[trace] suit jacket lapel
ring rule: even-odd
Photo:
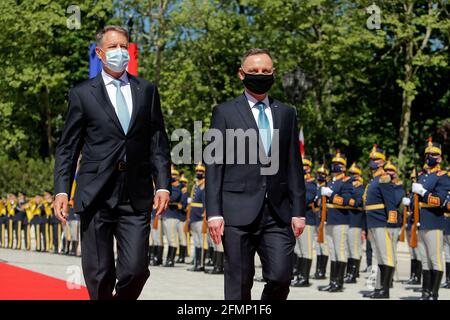
[[[131,89],[132,97],[132,103],[133,105],[131,118],[129,127],[128,132],[130,132],[134,124],[135,124],[138,112],[139,112],[140,104],[138,100],[140,89],[139,82],[137,78],[132,75],[128,74]]]
[[[247,100],[244,94],[242,94],[242,95],[235,99],[235,106],[239,114],[240,114],[247,126],[247,129],[252,128],[258,131],[258,127],[251,110]]]
[[[105,85],[104,85],[102,77],[100,72],[94,80],[92,84],[92,88],[91,92],[97,100],[109,117],[110,117],[121,132],[124,132],[116,113],[107,93]]]

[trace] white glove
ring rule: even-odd
[[[325,196],[329,197],[331,196],[333,192],[332,189],[331,189],[328,187],[321,187],[321,194]]]
[[[411,202],[410,198],[407,197],[403,197],[402,200],[402,204],[405,206],[409,206]]]
[[[188,197],[187,202],[189,205],[192,201],[192,198],[190,197]]]
[[[417,183],[413,183],[412,186],[412,192],[418,194],[422,196],[424,196],[424,195],[427,191],[423,186],[422,184]]]

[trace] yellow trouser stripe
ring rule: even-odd
[[[56,248],[58,251],[59,253],[60,246],[60,242],[62,230],[62,228],[61,224],[58,223],[57,229],[58,231],[58,236],[56,244],[57,242],[57,248]]]
[[[340,247],[341,261],[346,261],[345,254],[345,240],[346,242],[345,233],[345,227],[343,224],[341,227],[342,231],[341,232]]]
[[[9,227],[8,231],[9,229],[8,236],[8,247],[11,248],[12,248],[13,236],[13,221],[11,220],[9,220]]]
[[[36,246],[37,250],[40,250],[41,248],[41,240],[40,229],[40,225],[38,224],[36,224],[35,227]]]
[[[5,248],[5,226],[2,222],[1,227],[1,240],[2,248]]]
[[[49,227],[48,223],[45,223],[45,245],[46,243],[45,251],[48,251],[49,245]]]
[[[22,239],[21,240],[22,226],[22,221],[18,221],[17,232],[18,232],[17,235],[17,241],[18,241],[16,245],[17,248],[20,249],[21,249],[21,245]]]
[[[53,225],[50,225],[49,232],[49,241],[50,239],[48,246],[50,251],[51,250],[53,249],[53,237],[54,239],[53,230]]]
[[[31,238],[31,227],[29,223],[27,226],[26,232],[27,242],[26,246],[26,250],[30,250]]]
[[[385,231],[386,239],[386,247],[387,263],[388,266],[394,266],[392,250],[393,250],[392,244],[389,231],[388,231],[386,227]]]
[[[354,248],[355,256],[358,257],[360,256],[359,252],[359,248],[358,243],[360,235],[359,229],[355,229],[356,235],[355,234],[354,244]]]
[[[187,232],[186,236],[187,240],[186,239],[187,243],[186,241],[187,250],[186,248],[187,252],[187,256],[190,256],[190,232]]]
[[[203,203],[199,203],[193,202],[191,203],[191,207],[202,208],[203,208]]]
[[[66,237],[66,241],[71,241],[71,235],[70,228],[68,224],[66,224],[66,234],[67,232]]]
[[[311,228],[310,226],[306,226],[307,230],[307,234],[308,240],[307,238],[308,243],[307,241],[308,247],[308,258],[311,259],[313,255],[312,248],[311,237],[312,239],[311,234]]]
[[[437,261],[439,270],[437,271],[442,271],[443,269],[442,265],[441,256],[442,253],[440,247],[440,232],[439,229],[436,233],[437,251]]]

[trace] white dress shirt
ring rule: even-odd
[[[117,79],[106,73],[103,68],[101,74],[109,98],[117,115],[117,104],[116,98],[117,88],[112,81]],[[131,120],[131,118],[133,107],[132,95],[131,91],[131,87],[127,73],[128,72],[124,72],[120,78],[121,82],[120,89],[125,99],[128,109]],[[169,192],[168,190],[164,189],[158,189],[156,192],[162,191]],[[68,193],[59,193],[55,196],[57,196],[62,194],[68,197]]]

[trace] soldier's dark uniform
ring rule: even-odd
[[[24,201],[17,201],[17,204],[15,208],[15,212],[13,220],[13,227],[15,239],[15,248],[17,249],[21,249],[22,247],[22,230],[24,230],[24,225],[26,222],[26,215],[25,210],[21,207],[24,205]]]
[[[176,262],[179,263],[185,263],[185,259],[187,252],[187,235],[184,230],[184,228],[186,221],[187,207],[187,203],[189,195],[186,184],[187,184],[187,180],[183,175],[180,177],[180,181],[181,197],[180,202],[178,206],[179,210],[179,214],[178,218],[179,222],[177,226],[177,237],[179,241],[179,256]]]
[[[17,239],[18,235],[19,237],[21,236],[17,234],[17,221],[15,215],[16,215],[16,211],[17,203],[15,200],[11,200],[11,196],[7,201],[6,210],[7,208],[7,220],[8,242],[8,248],[11,249],[13,248],[14,239]],[[17,246],[17,241],[16,244]]]
[[[180,211],[181,200],[182,194],[180,186],[178,179],[180,173],[175,169],[173,167],[171,172],[173,181],[175,179],[172,183],[172,190],[170,196],[170,200],[169,205],[167,210],[162,217],[163,230],[167,240],[168,244],[168,249],[165,264],[162,266],[167,267],[173,267],[175,263],[175,257],[178,243],[177,238],[177,228],[179,223]]]
[[[384,151],[375,145],[370,155],[371,163],[371,168],[373,171],[373,177],[366,190],[364,197],[365,209],[367,221],[367,226],[372,247],[377,259],[379,273],[377,274],[378,278],[374,292],[364,296],[374,298],[389,298],[389,289],[395,270],[393,241],[387,227],[390,224],[394,224],[398,222],[398,214],[394,186],[391,182],[391,178],[384,170],[382,166],[376,167],[375,161],[384,161],[386,157]]]
[[[320,189],[322,186],[326,186],[327,180],[329,173],[328,169],[322,164],[316,171],[316,192],[315,205],[313,211],[315,215],[314,244],[316,252],[316,270],[313,276],[313,279],[326,279],[326,273],[328,258],[328,249],[326,241],[326,237],[324,235],[324,242],[320,243],[317,240],[318,234],[318,230],[321,220],[321,204],[320,202],[321,198]],[[326,233],[325,228],[322,232]]]
[[[306,196],[306,215],[305,228],[302,234],[297,238],[295,250],[298,257],[296,275],[296,279],[292,281],[291,285],[295,287],[309,287],[309,277],[313,256],[313,242],[316,223],[316,213],[313,211],[315,206],[315,201],[317,193],[317,184],[314,177],[309,173],[305,173],[304,180],[305,178]],[[312,157],[304,155],[303,158],[303,166],[309,168],[309,172],[312,168]]]
[[[151,214],[151,231],[152,245],[151,247],[153,252],[150,253],[150,265],[155,266],[160,266],[163,262],[163,253],[164,249],[163,240],[163,232],[162,223],[159,217],[156,217],[156,210],[157,209],[153,208]]]
[[[327,197],[326,236],[327,242],[329,249],[331,263],[330,282],[328,286],[318,288],[320,291],[339,292],[343,290],[344,278],[348,255],[347,236],[350,221],[348,205],[353,192],[353,188],[351,178],[345,175],[345,168],[343,172],[338,173],[334,170],[331,170],[334,176],[326,185],[333,192]],[[338,151],[332,161],[332,168],[341,165],[345,167],[347,163],[345,156]],[[324,194],[324,188],[321,188],[321,194]]]
[[[196,272],[200,271],[204,271],[203,261],[204,253],[204,243],[207,239],[204,239],[206,235],[202,233],[203,222],[204,220],[205,196],[205,192],[204,187],[205,179],[198,180],[197,178],[196,182],[192,188],[189,206],[190,206],[189,227],[192,234],[194,245],[195,250],[194,255],[194,266],[187,270]]]
[[[0,199],[0,244],[1,248],[5,248],[6,246],[6,238],[7,220],[7,212],[4,200],[2,199]]]
[[[356,283],[356,279],[359,275],[360,264],[362,252],[362,231],[365,226],[365,215],[363,209],[363,196],[365,188],[363,182],[361,167],[357,164],[353,163],[348,172],[351,175],[353,188],[353,192],[349,201],[349,212],[350,220],[347,240],[349,251],[349,257],[347,263],[347,273],[344,282],[347,283]]]
[[[22,220],[22,224],[23,238],[26,250],[30,250],[31,248],[31,231],[30,222],[32,217],[29,213],[28,207],[29,203],[25,198],[25,194],[21,193],[23,196],[23,198],[19,198],[18,203],[18,210],[21,211],[21,215],[23,216]]]
[[[421,299],[426,300],[433,300],[438,299],[438,293],[443,274],[443,269],[444,259],[442,254],[443,248],[443,233],[445,225],[444,204],[450,188],[450,178],[445,170],[441,170],[438,161],[431,162],[442,154],[440,145],[430,140],[425,150],[427,161],[429,168],[427,173],[419,176],[418,183],[413,184],[412,191],[419,195],[420,207],[418,241],[423,242],[424,253],[422,257],[423,279],[422,295]],[[429,273],[429,282],[428,279],[428,271]]]
[[[62,226],[60,222],[55,215],[53,210],[51,206],[53,204],[51,203],[47,203],[47,205],[51,208],[48,211],[49,217],[48,215],[49,233],[49,250],[56,254],[59,253],[60,249],[60,243],[62,231]],[[51,192],[47,192],[48,193],[51,197]]]
[[[30,201],[28,209],[29,210],[28,217],[30,220],[30,226],[33,232],[35,240],[35,246],[34,250],[36,251],[40,251],[41,249],[40,225],[41,208],[42,204],[39,196],[36,196],[35,198]]]

